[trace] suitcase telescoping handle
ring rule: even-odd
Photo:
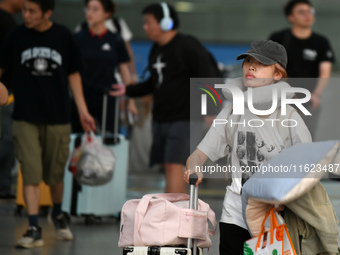
[[[196,174],[191,174],[189,178],[190,191],[189,204],[189,209],[192,209],[197,210],[198,208],[198,186],[195,185],[198,178]],[[187,248],[192,249],[193,253],[191,254],[196,255],[197,255],[197,240],[195,239],[189,238],[187,242]]]
[[[104,92],[103,99],[102,120],[101,133],[101,135],[103,143],[104,143],[106,132],[107,111],[108,99],[108,94]],[[113,134],[114,134],[114,139],[113,144],[117,144],[119,141],[118,135],[119,119],[119,97],[115,97],[115,118]]]

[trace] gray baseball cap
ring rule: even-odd
[[[251,47],[250,48],[247,52],[237,56],[236,60],[244,59],[248,56],[252,56],[253,57],[261,63],[265,65],[270,65],[276,63],[277,63],[281,64],[285,69],[287,65],[287,54],[285,48],[280,44],[271,40],[258,40],[251,43]]]

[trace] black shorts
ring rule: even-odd
[[[180,164],[185,165],[186,161],[190,154],[190,121],[160,122],[154,121],[152,125],[153,142],[151,152],[150,165],[167,163]]]

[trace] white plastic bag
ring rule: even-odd
[[[102,185],[108,183],[112,179],[116,162],[116,158],[112,150],[102,145],[101,141],[98,140],[92,131],[84,137],[82,143],[80,150],[80,156],[77,165],[76,178],[79,183],[85,185],[95,186]]]
[[[261,227],[261,232],[259,236],[253,238],[248,240],[244,243],[244,247],[243,254],[246,255],[296,255],[296,252],[289,234],[286,224],[279,224],[283,221],[282,217],[278,217],[278,214],[272,208],[266,215]],[[268,217],[270,218],[270,230],[266,232],[265,223]]]

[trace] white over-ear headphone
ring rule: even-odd
[[[160,4],[162,8],[163,12],[163,17],[161,21],[160,22],[160,28],[164,31],[170,31],[173,27],[174,24],[172,18],[170,16],[170,11],[167,4],[168,3],[162,2]]]

